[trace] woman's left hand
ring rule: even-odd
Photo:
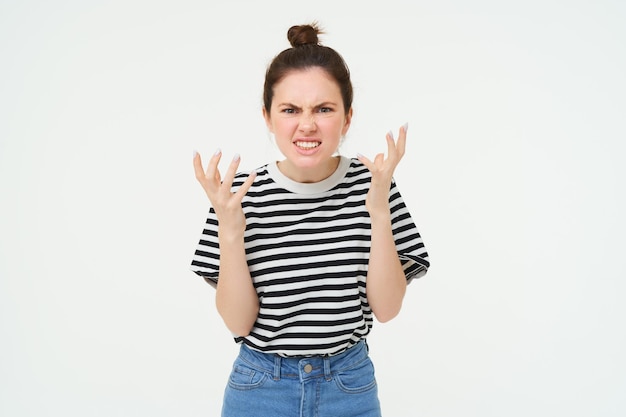
[[[358,155],[358,159],[368,168],[372,176],[371,187],[367,195],[366,202],[366,207],[371,216],[377,214],[384,214],[389,215],[389,192],[395,169],[404,155],[406,142],[406,135],[408,124],[406,124],[400,128],[397,142],[395,141],[391,131],[386,135],[387,145],[387,158],[385,159],[384,154],[380,153],[376,155],[373,162],[363,155]]]

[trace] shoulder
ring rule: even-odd
[[[361,177],[372,177],[367,167],[361,162],[355,158],[349,158],[349,167],[346,174],[346,178]]]
[[[345,174],[344,181],[343,179],[344,186],[348,186],[350,187],[362,185],[369,186],[371,182],[371,174],[368,168],[356,158],[351,158],[349,161],[350,164],[348,169]]]

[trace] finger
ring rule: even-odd
[[[206,170],[205,175],[207,179],[215,179],[219,183],[221,180],[221,176],[218,168],[219,162],[221,159],[222,154],[221,149],[218,149],[213,155],[210,160]]]
[[[388,133],[386,137],[387,143],[387,152],[388,158],[393,158],[395,161],[395,157],[397,153],[397,150],[396,143],[391,133]]]
[[[213,164],[213,160],[215,159],[215,156],[212,158],[207,169],[206,174],[202,166],[202,162],[201,157],[199,153],[195,152],[193,160],[194,170],[196,179],[200,182],[203,183],[212,175],[215,168],[212,164],[216,166],[217,163]],[[219,179],[219,172],[217,172],[218,181]]]
[[[223,180],[223,184],[228,187],[229,191],[232,186],[240,161],[240,156],[239,154],[235,154],[226,172]]]
[[[374,160],[374,164],[375,166],[381,168],[384,162],[384,154],[382,153],[378,153],[380,154],[377,154]],[[393,138],[389,141],[393,142]]]
[[[408,123],[404,124],[400,129],[399,137],[397,142],[396,147],[399,153],[400,158],[404,155],[406,146],[406,139],[408,128]]]
[[[240,202],[243,198],[243,197],[248,191],[252,185],[256,177],[256,173],[257,172],[253,171],[248,176],[244,182],[240,187],[235,194],[235,196]]]
[[[368,170],[372,171],[373,167],[373,162],[363,155],[359,154],[357,154],[357,159],[364,165],[368,168]]]
[[[204,179],[205,178],[205,174],[202,166],[202,162],[200,154],[198,152],[194,152],[193,163],[195,176],[198,181],[200,181]]]

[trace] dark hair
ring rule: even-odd
[[[353,92],[349,69],[340,54],[333,49],[319,44],[318,35],[323,33],[318,27],[316,23],[293,26],[288,30],[287,37],[292,47],[283,51],[276,56],[267,68],[263,94],[263,101],[266,111],[270,111],[274,93],[273,89],[274,85],[287,75],[290,71],[318,67],[326,71],[338,83],[343,101],[344,109],[347,114],[352,105]]]

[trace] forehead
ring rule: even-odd
[[[293,70],[289,72],[278,82],[274,86],[274,100],[281,102],[290,102],[303,101],[307,102],[324,101],[341,101],[340,89],[337,81],[324,70],[318,67],[306,68],[308,69]]]

